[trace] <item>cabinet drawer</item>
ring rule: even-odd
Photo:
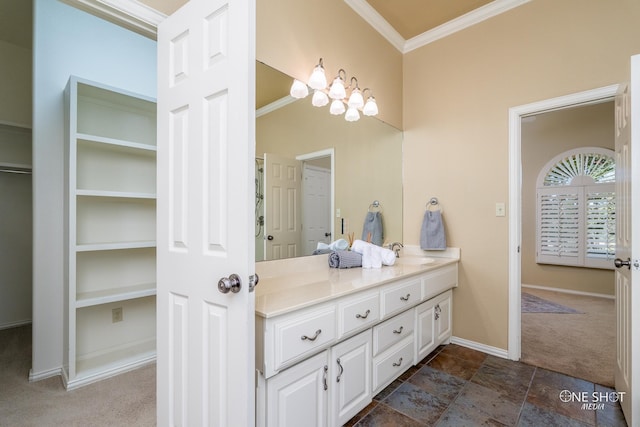
[[[373,396],[377,393],[413,364],[414,340],[408,337],[388,352],[374,359],[373,368]]]
[[[374,327],[373,334],[373,352],[374,356],[378,355],[395,344],[408,336],[412,336],[414,329],[414,317],[413,310],[408,310]]]
[[[421,299],[421,279],[415,279],[396,286],[385,289],[382,292],[382,305],[381,314],[382,318],[388,317],[394,313],[411,307],[417,304]]]
[[[457,274],[458,270],[457,265],[451,265],[437,270],[422,278],[422,294],[423,300],[427,300],[453,287],[457,286]]]
[[[326,347],[335,341],[336,335],[336,325],[335,306],[331,305],[318,310],[310,311],[288,317],[276,321],[273,326],[274,336],[274,369],[276,370],[317,350]]]
[[[342,302],[338,305],[338,338],[341,338],[357,330],[363,329],[378,322],[380,318],[380,312],[379,293],[377,292],[369,292]]]

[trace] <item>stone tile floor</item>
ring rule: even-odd
[[[583,380],[529,365],[500,358],[450,343],[438,348],[417,365],[411,368],[377,395],[369,405],[348,422],[345,426],[395,426],[563,426],[626,426],[624,418],[614,390]]]

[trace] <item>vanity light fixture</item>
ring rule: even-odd
[[[295,78],[290,91],[290,95],[294,98],[300,99],[309,95],[309,87],[314,90],[312,101],[312,105],[318,107],[323,107],[331,102],[329,112],[333,115],[340,115],[346,112],[345,116],[345,120],[350,121],[358,121],[360,117],[359,109],[366,116],[374,116],[378,114],[378,107],[369,87],[361,90],[358,85],[358,81],[356,77],[352,77],[349,81],[349,86],[346,86],[347,77],[345,69],[339,69],[337,75],[333,80],[330,87],[327,86],[327,81],[322,58],[320,58],[319,62],[314,68],[306,84]],[[365,103],[365,94],[368,90],[369,95]],[[347,90],[351,91],[347,98]]]

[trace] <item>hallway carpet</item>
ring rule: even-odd
[[[522,291],[575,310],[579,313],[568,314],[554,313],[522,313],[522,333],[521,360],[526,363],[587,380],[612,388],[614,383],[615,349],[615,301],[611,299],[557,292],[525,287]]]

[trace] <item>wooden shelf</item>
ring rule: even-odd
[[[149,283],[139,285],[106,290],[78,293],[76,297],[76,308],[80,308],[115,302],[156,295],[156,283]]]
[[[76,252],[98,251],[111,250],[129,249],[142,248],[147,248],[156,247],[156,241],[139,241],[137,242],[107,243],[82,244],[76,246]]]
[[[156,193],[127,192],[117,191],[95,190],[79,189],[75,191],[77,196],[94,197],[107,197],[120,198],[143,199],[156,199]]]
[[[83,141],[92,142],[116,146],[129,148],[141,150],[157,152],[156,146],[148,144],[141,143],[118,139],[105,137],[83,133],[79,133],[75,136],[79,141]]]

